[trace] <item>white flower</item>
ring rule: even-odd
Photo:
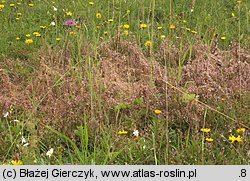
[[[9,113],[10,112],[7,112],[3,114],[3,117],[6,118],[8,117]]]
[[[54,151],[54,150],[55,149],[51,148],[47,151],[46,156],[48,156],[50,158]]]
[[[137,137],[139,136],[139,131],[138,130],[134,130],[133,135]]]
[[[25,143],[23,146],[25,147],[31,145],[29,143]]]
[[[54,11],[57,11],[58,10],[54,5],[53,7]]]
[[[55,26],[57,24],[55,22],[51,22],[51,24],[49,25]]]
[[[22,139],[21,137],[22,144],[25,144],[26,142],[25,138],[22,136]]]
[[[20,121],[16,119],[12,121],[19,123]]]

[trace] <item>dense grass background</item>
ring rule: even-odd
[[[197,90],[190,91],[188,87],[193,81],[185,79],[185,67],[198,59],[210,61],[211,49],[218,47],[220,59],[226,64],[243,61],[247,72],[249,72],[250,10],[248,1],[158,0],[98,0],[92,2],[79,0],[31,1],[1,1],[0,6],[0,82],[1,92],[0,112],[4,116],[0,116],[0,164],[10,164],[12,160],[22,160],[23,164],[250,164],[249,123],[249,108],[250,102],[249,83],[231,83],[232,90],[230,95],[225,95],[221,92],[217,94],[201,93]],[[123,67],[113,74],[119,79],[126,79],[123,73],[131,70],[125,69],[126,65],[135,62],[133,69],[145,69],[148,75],[149,99],[137,96],[130,98],[126,89],[121,87],[121,95],[116,95],[108,85],[109,80],[102,79],[100,68],[108,72],[120,60]],[[161,76],[155,72],[157,68],[163,69],[168,81],[165,85],[157,84],[157,78]],[[76,21],[78,26],[64,26],[65,22],[70,19]],[[244,142],[228,140],[231,135],[242,137]],[[51,148],[55,149],[51,157],[45,154]],[[232,69],[221,68],[222,76]],[[212,129],[208,134],[200,130],[205,127]],[[135,74],[129,83],[141,78]],[[154,87],[161,88],[165,91],[154,92]],[[249,75],[239,73],[240,80]],[[238,129],[244,127],[246,131],[236,133]],[[135,130],[139,130],[139,136],[132,135]],[[234,80],[234,71],[228,80]],[[214,138],[212,142],[206,141],[206,138]],[[156,108],[161,110],[160,114],[155,113]],[[146,28],[139,28],[143,24],[147,24]],[[32,38],[32,43],[24,42]],[[122,135],[118,131],[128,131]],[[149,46],[144,45],[149,40]],[[220,83],[219,78],[214,83]],[[128,63],[126,59],[133,59]],[[227,62],[228,51],[230,55]],[[197,74],[197,79],[202,74]],[[106,70],[101,68],[107,66]]]

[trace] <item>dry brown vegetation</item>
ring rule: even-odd
[[[158,109],[165,110],[167,102],[168,104],[168,114],[176,120],[186,118],[197,120],[201,120],[204,113],[203,108],[199,105],[191,103],[183,103],[181,100],[182,94],[168,86],[168,97],[166,102],[166,81],[178,88],[190,93],[198,94],[200,100],[213,106],[224,105],[223,111],[228,113],[233,109],[240,111],[238,114],[249,115],[250,68],[250,53],[243,49],[239,51],[236,44],[231,50],[225,51],[217,50],[217,54],[211,53],[210,47],[200,43],[193,46],[192,52],[193,56],[182,68],[182,78],[179,82],[176,77],[176,71],[169,71],[177,68],[178,47],[170,47],[166,41],[160,46],[160,51],[157,52],[153,58],[144,54],[140,47],[134,42],[120,41],[119,43],[115,42],[103,43],[98,47],[96,55],[89,49],[84,49],[83,53],[86,59],[73,65],[71,61],[71,53],[69,47],[59,51],[47,47],[40,51],[38,60],[32,70],[26,74],[20,74],[20,69],[24,69],[24,67],[16,67],[22,60],[3,59],[3,63],[0,66],[0,110],[2,114],[12,108],[19,109],[37,116],[39,120],[39,132],[43,131],[44,125],[48,124],[57,125],[57,128],[70,133],[74,130],[73,128],[80,124],[84,113],[91,113],[92,120],[98,125],[105,120],[105,115],[112,112],[115,105],[122,103],[133,104],[134,100],[139,98],[143,98],[144,104],[128,111],[128,115],[133,115],[133,111],[146,107],[150,110]],[[166,74],[163,63],[168,57],[171,64],[168,68],[168,74]],[[244,99],[240,105],[234,105],[235,99]],[[112,120],[112,116],[108,119]]]

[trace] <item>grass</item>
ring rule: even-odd
[[[87,1],[38,1],[26,2],[25,1],[0,1],[1,28],[0,55],[0,114],[0,164],[13,164],[12,160],[22,160],[22,164],[193,164],[250,164],[249,123],[250,119],[249,114],[250,97],[249,90],[249,1],[214,1],[156,0],[132,1],[95,1],[91,4]],[[68,19],[77,24],[73,26],[63,25]],[[209,128],[211,131],[201,131],[201,128]],[[52,147],[53,153],[48,154]],[[138,129],[139,135],[135,134]]]

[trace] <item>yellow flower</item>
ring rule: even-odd
[[[128,30],[124,30],[123,32],[125,36],[126,34],[126,37],[129,33],[129,31]]]
[[[14,7],[16,5],[14,4],[10,4],[10,7]]]
[[[223,36],[222,35],[221,40],[225,40],[226,38],[227,37]]]
[[[81,26],[76,24],[75,27],[79,29],[81,28]]]
[[[55,39],[58,41],[60,41],[62,39],[58,37],[58,38]]]
[[[129,29],[130,26],[128,24],[124,24],[123,27],[125,29]]]
[[[26,39],[25,42],[26,44],[30,44],[34,42],[33,41],[32,39]]]
[[[183,19],[183,23],[186,23],[188,21],[184,20]]]
[[[45,26],[40,26],[41,29],[45,29],[47,27]]]
[[[236,139],[237,142],[243,142],[243,138],[242,137],[238,135],[238,137]]]
[[[96,13],[96,18],[100,19],[102,17],[101,13]]]
[[[121,130],[123,131],[119,131],[118,134],[121,135],[125,135],[129,132],[127,131]]]
[[[18,12],[17,15],[20,16],[23,14],[20,12]]]
[[[147,28],[147,24],[140,24],[140,29],[142,29]]]
[[[161,35],[160,37],[161,39],[165,39],[167,37],[165,35]]]
[[[22,4],[20,3],[22,2],[17,2],[18,5]]]
[[[76,32],[71,31],[69,34],[72,35],[76,35]]]
[[[16,37],[16,40],[19,41],[20,39],[20,37]]]
[[[235,15],[232,11],[232,17],[236,16]]]
[[[190,28],[186,28],[187,31],[191,31],[191,29]]]
[[[33,7],[35,5],[33,4],[29,4],[30,7]]]
[[[201,131],[205,133],[209,133],[211,131],[210,128],[201,128]]]
[[[108,23],[109,21],[110,23],[114,21],[113,19],[108,19]]]
[[[20,160],[13,160],[11,161],[12,165],[22,165],[24,163]]]
[[[193,30],[191,31],[193,34],[197,34],[197,32]]]
[[[238,142],[243,142],[243,140],[241,136],[236,137],[234,136],[229,136],[229,141],[230,139],[231,143]]]
[[[19,21],[21,19],[17,17],[16,20]]]
[[[108,33],[108,31],[104,31],[104,35],[107,35]]]
[[[94,2],[90,1],[89,4],[90,5],[94,5]]]
[[[152,47],[152,42],[150,41],[146,41],[144,45],[147,47]]]
[[[26,37],[30,37],[31,35],[30,34],[26,34]]]
[[[156,115],[161,114],[161,110],[157,110],[157,108],[154,112],[156,113],[154,114],[158,114]]]
[[[158,26],[157,29],[160,30],[164,27],[161,26]]]
[[[3,9],[4,8],[4,4],[0,4],[0,9]]]
[[[175,25],[171,24],[170,27],[170,29],[175,29]]]
[[[246,129],[244,128],[239,128],[235,131],[239,134],[241,134],[245,133]]]
[[[214,139],[210,138],[206,138],[205,140],[210,143],[213,142]]]
[[[67,12],[66,13],[67,16],[72,16],[73,13],[69,11]]]
[[[33,34],[37,37],[41,37],[41,34],[37,32],[35,33],[37,34]]]

